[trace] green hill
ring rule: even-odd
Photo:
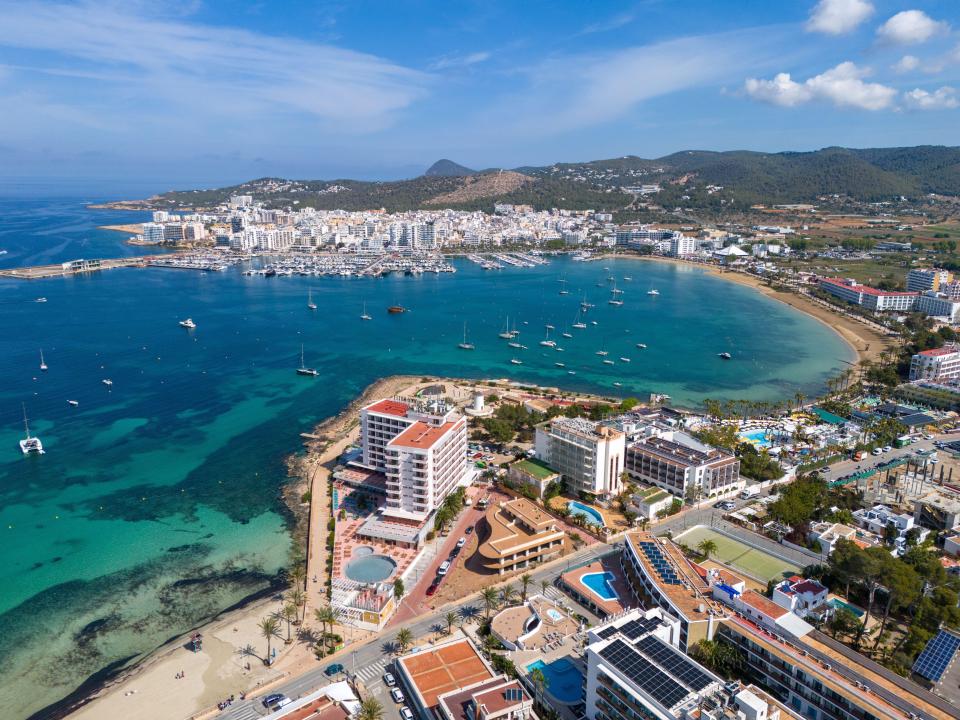
[[[534,179],[521,187],[498,194],[488,193],[449,203],[441,199],[443,206],[459,209],[490,209],[495,201],[531,205],[541,210],[550,208],[616,210],[628,205],[632,196],[622,188],[657,183],[664,188],[659,200],[668,204],[701,202],[705,186],[723,186],[722,197],[735,204],[758,203],[814,202],[824,195],[841,195],[864,201],[876,201],[900,197],[916,198],[931,193],[960,196],[960,147],[919,146],[902,148],[854,149],[832,147],[810,152],[684,151],[654,159],[631,156],[577,163],[562,163],[541,167],[522,167],[515,170]],[[364,182],[352,180],[304,181],[264,178],[228,188],[172,192],[150,199],[151,206],[172,208],[209,207],[224,202],[233,194],[250,194],[267,205],[354,210],[384,208],[391,212],[438,206],[430,200],[453,192],[499,171],[473,171],[446,159],[435,163],[423,177],[387,182]],[[481,185],[496,188],[499,184],[491,182]],[[464,192],[452,196],[463,199]]]

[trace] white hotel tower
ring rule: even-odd
[[[417,402],[385,398],[360,410],[362,464],[386,475],[387,503],[382,514],[399,520],[422,523],[462,481],[466,473],[467,420],[452,407],[441,401]]]

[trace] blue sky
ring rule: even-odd
[[[0,177],[46,176],[155,179],[182,185],[229,182],[266,175],[308,178],[413,176],[443,156],[473,167],[510,167],[632,154],[653,157],[684,149],[807,150],[831,145],[872,146],[960,143],[960,4],[957,0],[889,2],[885,0],[564,1],[354,0],[239,3],[219,0],[0,2]]]

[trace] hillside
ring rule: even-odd
[[[447,159],[436,162],[422,177],[388,182],[364,182],[352,180],[304,181],[264,178],[228,188],[171,192],[143,202],[152,207],[179,208],[211,207],[224,202],[233,194],[249,194],[268,205],[354,210],[384,208],[390,212],[421,208],[490,209],[494,201],[529,204],[541,210],[556,207],[571,209],[618,210],[628,205],[633,198],[621,188],[644,184],[660,184],[663,190],[655,201],[668,207],[682,204],[691,207],[708,204],[742,208],[754,203],[812,202],[825,195],[845,196],[862,201],[880,201],[904,196],[915,199],[929,193],[960,196],[960,148],[922,146],[906,148],[852,149],[833,147],[811,152],[685,151],[654,159],[631,156],[577,163],[560,163],[543,167],[522,167],[512,171],[474,171]],[[706,193],[706,186],[722,186],[723,190]]]

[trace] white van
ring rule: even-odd
[[[759,497],[761,493],[760,489],[754,486],[749,486],[743,489],[739,495],[740,499],[751,499],[757,497]]]
[[[439,567],[437,573],[438,576],[445,576],[449,570],[451,564],[449,560],[445,560]]]

